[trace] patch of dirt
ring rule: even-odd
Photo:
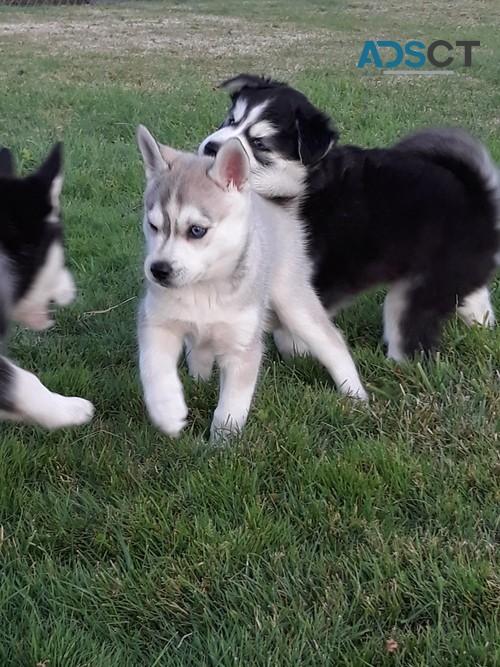
[[[233,17],[219,17],[202,15],[169,13],[165,16],[141,16],[139,12],[132,10],[118,13],[88,8],[75,14],[53,17],[25,15],[21,20],[12,21],[8,15],[0,15],[0,39],[5,36],[32,43],[43,48],[44,52],[53,55],[79,53],[92,53],[107,54],[115,56],[159,52],[182,59],[195,58],[218,59],[236,57],[261,57],[270,62],[289,48],[311,55],[309,61],[317,62],[318,57],[325,56],[332,41],[332,32],[320,29],[301,29],[279,25],[257,24]],[[314,49],[309,48],[313,43]]]
[[[446,26],[446,31],[449,32],[449,26],[454,26],[458,32],[462,28],[475,26],[481,24],[491,25],[494,19],[498,19],[500,13],[498,4],[489,0],[456,0],[452,3],[447,0],[434,0],[430,2],[415,2],[411,0],[400,0],[381,3],[380,0],[353,0],[347,5],[354,15],[369,20],[371,16],[382,15],[386,16],[390,27],[390,22],[400,25],[404,25],[411,22],[431,25],[437,23],[441,23]]]

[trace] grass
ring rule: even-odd
[[[64,140],[66,157],[64,199],[69,264],[81,289],[76,304],[58,314],[56,328],[45,334],[14,330],[9,354],[25,367],[36,371],[52,389],[88,397],[97,404],[97,416],[89,427],[49,434],[30,426],[0,424],[0,665],[7,667],[274,666],[493,666],[500,662],[498,515],[500,462],[498,457],[500,329],[485,331],[453,321],[446,327],[438,359],[429,363],[417,360],[400,368],[386,360],[380,343],[382,291],[364,296],[339,318],[373,398],[369,409],[353,407],[335,392],[325,372],[309,359],[283,364],[270,347],[251,416],[242,438],[230,449],[214,450],[204,444],[216,398],[216,382],[199,387],[184,377],[191,422],[178,442],[162,436],[147,423],[136,368],[135,313],[142,290],[140,217],[143,175],[134,136],[136,123],[142,122],[164,141],[191,150],[221,121],[228,101],[212,89],[223,78],[244,70],[269,73],[292,82],[334,118],[345,140],[370,145],[390,142],[408,130],[431,124],[458,124],[474,132],[500,162],[498,44],[499,17],[491,3],[457,1],[451,15],[447,3],[310,2],[223,3],[201,2],[0,10],[1,58],[0,143],[14,147],[23,172],[36,165],[56,137]],[[365,39],[481,39],[470,70],[454,62],[455,76],[391,78],[355,67]],[[500,312],[500,283],[496,280],[492,298]]]

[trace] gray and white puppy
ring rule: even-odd
[[[140,371],[147,409],[154,424],[169,436],[177,436],[185,426],[188,412],[177,368],[183,346],[186,342],[188,367],[192,376],[205,380],[210,377],[215,361],[220,368],[220,396],[211,427],[211,441],[240,432],[246,420],[255,388],[263,353],[263,333],[279,326],[301,341],[328,370],[341,392],[365,400],[367,396],[347,346],[339,330],[330,322],[311,285],[311,270],[301,226],[292,210],[286,211],[255,193],[249,186],[250,166],[248,156],[239,140],[229,140],[214,158],[186,154],[158,144],[146,128],[138,126],[138,142],[144,160],[147,182],[145,194],[144,223],[147,251],[144,267],[148,288],[141,306],[139,320]]]

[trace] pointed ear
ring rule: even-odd
[[[50,153],[36,173],[37,176],[47,184],[51,184],[58,176],[62,176],[62,165],[63,161],[62,150],[62,143],[58,142],[53,147]]]
[[[15,176],[15,162],[14,157],[11,151],[5,147],[0,150],[0,177],[11,177]]]
[[[301,163],[307,166],[312,165],[318,162],[325,156],[328,151],[338,140],[339,136],[335,129],[331,128],[329,118],[315,108],[309,112],[298,109],[296,113],[296,126],[297,132],[298,152]]]
[[[62,166],[63,162],[62,149],[62,143],[58,142],[53,147],[49,155],[34,176],[40,180],[48,190],[52,208],[55,214],[59,213],[60,207],[59,202],[63,184],[63,179]]]
[[[149,179],[152,175],[168,168],[166,163],[160,151],[160,147],[152,135],[146,127],[140,124],[137,129],[137,141],[143,158],[146,176]]]
[[[256,89],[264,87],[272,87],[275,85],[284,85],[263,76],[258,76],[246,73],[242,73],[221,83],[219,87],[231,94],[231,95],[239,93],[244,88],[251,88]]]
[[[218,152],[212,167],[207,172],[208,176],[224,190],[228,190],[233,187],[241,191],[247,183],[250,173],[250,165],[248,157],[242,144],[238,139],[229,139]]]

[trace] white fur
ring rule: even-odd
[[[252,187],[260,194],[269,199],[282,197],[291,198],[301,197],[304,193],[304,185],[306,177],[306,169],[302,164],[282,158],[275,154],[273,157],[273,164],[269,167],[263,167],[260,164],[260,169],[252,171],[251,180]]]
[[[233,110],[233,118],[235,123],[240,123],[244,117],[247,109],[247,103],[243,98],[239,98],[236,103]]]
[[[174,330],[162,325],[154,325],[147,317],[148,306],[144,302],[143,307],[145,312],[142,322],[148,322],[148,326],[141,326],[139,330],[140,368],[145,400],[151,420],[160,430],[173,437],[178,436],[181,430],[185,427],[187,418],[187,407],[183,396],[182,387],[177,371],[177,360],[182,349],[182,337]]]
[[[222,127],[204,140],[198,151],[199,155],[203,155],[205,145],[210,141],[214,141],[221,144],[232,138],[238,138],[243,144],[246,131],[259,121],[260,116],[268,105],[267,101],[255,106],[247,113],[247,106],[244,100],[239,99],[237,102],[233,111],[234,124],[229,125]]]
[[[271,137],[277,133],[277,128],[273,124],[268,121],[262,120],[264,121],[257,121],[254,125],[249,127],[249,133],[252,138],[258,138]]]
[[[25,421],[34,423],[48,429],[54,429],[81,425],[90,421],[94,413],[94,406],[87,400],[75,397],[66,397],[49,391],[35,375],[16,366],[9,362],[13,376],[9,399],[15,407],[15,413],[0,411],[0,418],[4,419]]]
[[[277,130],[270,122],[259,119],[268,102],[264,102],[251,109],[247,116],[243,118],[247,109],[244,100],[239,99],[233,110],[235,124],[222,127],[204,140],[198,150],[198,155],[204,155],[204,149],[209,142],[213,142],[218,145],[222,145],[230,139],[235,138],[240,140],[250,160],[251,173],[250,182],[255,191],[264,197],[270,199],[281,197],[291,198],[299,197],[304,194],[304,186],[307,173],[306,169],[300,162],[286,159],[274,152],[266,152],[266,159],[270,161],[270,165],[264,165],[255,158],[253,148],[248,141],[246,135],[247,131],[254,138],[258,137],[264,141],[275,134]]]
[[[163,213],[161,207],[159,203],[155,203],[153,207],[147,212],[146,221],[150,223],[160,230],[162,230],[164,223],[164,218]]]
[[[186,424],[187,410],[176,368],[184,340],[188,342],[187,355],[190,372],[195,377],[208,378],[215,360],[221,369],[221,385],[219,401],[211,427],[211,439],[215,441],[240,431],[246,420],[257,380],[262,354],[262,335],[272,321],[283,327],[325,365],[342,392],[366,400],[366,395],[347,347],[340,333],[330,322],[311,285],[311,270],[301,226],[293,214],[267,202],[243,183],[223,187],[224,179],[211,180],[210,175],[224,172],[228,152],[237,150],[247,160],[240,143],[233,141],[220,150],[212,168],[208,158],[181,159],[161,176],[183,187],[182,197],[174,190],[165,206],[175,232],[157,242],[152,251],[155,258],[162,258],[174,266],[173,283],[166,288],[156,284],[147,270],[148,288],[142,305],[139,324],[140,368],[147,408],[153,422],[166,433],[175,437]],[[203,210],[208,212],[211,222],[206,237],[198,240],[186,239],[186,221],[196,224]],[[148,186],[146,198],[159,189],[156,175]],[[140,146],[146,159],[152,147]],[[189,200],[185,201],[186,191],[190,192]]]
[[[300,340],[291,336],[290,332],[280,327],[274,330],[273,337],[276,346],[281,355],[285,358],[296,356],[306,356],[310,353],[308,347]],[[334,317],[339,311],[348,306],[351,300],[350,298],[347,298],[342,301],[327,309],[327,311],[330,317]]]
[[[29,290],[16,305],[12,313],[12,318],[31,329],[42,330],[50,327],[54,323],[49,314],[50,301],[62,306],[67,305],[73,301],[75,294],[75,286],[71,275],[64,265],[64,253],[62,245],[56,240],[48,251],[45,263],[39,272]]]
[[[402,347],[401,322],[407,305],[407,295],[411,286],[409,282],[404,279],[392,285],[384,301],[384,338],[388,346],[387,357],[402,363],[406,358]],[[475,323],[492,327],[495,321],[494,313],[487,287],[482,287],[466,297],[462,305],[457,308],[458,315],[470,326]]]
[[[407,305],[407,295],[409,288],[408,281],[402,280],[393,284],[386,296],[384,303],[384,338],[388,346],[387,357],[400,362],[406,358],[402,346],[401,323],[402,318]]]
[[[490,300],[489,291],[485,285],[467,296],[464,300],[462,305],[458,307],[458,315],[470,326],[475,323],[485,326],[493,327],[495,322],[494,310]]]
[[[275,344],[282,357],[286,358],[290,358],[294,356],[308,356],[309,350],[306,345],[299,340],[293,337],[287,329],[279,327],[273,331],[273,336]]]
[[[50,198],[52,209],[51,213],[46,218],[48,222],[58,223],[60,219],[60,197],[62,190],[63,182],[63,178],[62,174],[57,175],[52,182],[50,189]]]
[[[203,343],[199,343],[195,346],[195,341],[188,336],[184,342],[185,356],[190,375],[196,380],[208,381],[211,377],[215,360],[215,355],[214,348],[210,340]]]

